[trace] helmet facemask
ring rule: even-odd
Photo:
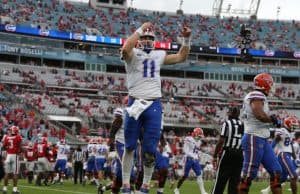
[[[137,44],[138,48],[139,48],[147,52],[149,52],[154,49],[155,49],[155,35],[152,29],[150,28],[146,28],[148,29],[144,30],[140,36],[140,40],[138,42],[138,46]]]
[[[155,48],[154,39],[154,37],[152,36],[142,36],[138,42],[138,47],[143,50],[147,52],[149,52]]]

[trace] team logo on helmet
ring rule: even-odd
[[[285,118],[284,121],[284,125],[288,130],[293,131],[298,128],[299,128],[299,123],[298,119],[294,116],[289,116]]]
[[[200,127],[196,128],[195,128],[192,133],[192,136],[195,138],[203,138],[204,136],[204,134],[202,128],[198,128]]]
[[[272,76],[266,73],[261,73],[256,76],[255,75],[254,82],[255,88],[261,90],[266,91],[264,92],[269,93],[271,91],[273,84],[273,80]]]

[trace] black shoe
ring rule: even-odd
[[[35,185],[37,186],[41,186],[41,180],[36,180]]]
[[[104,192],[102,189],[102,188],[103,187],[101,183],[98,187],[98,194],[103,194]]]
[[[48,184],[48,180],[45,179],[43,182],[43,184],[46,186],[50,186]]]

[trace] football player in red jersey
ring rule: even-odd
[[[54,168],[56,161],[57,153],[57,149],[55,144],[53,144],[49,143],[49,149],[47,154],[47,158],[49,163],[49,167],[48,178],[47,176],[48,182],[49,182],[53,183],[53,179],[55,174],[54,172]]]
[[[27,149],[24,150],[24,156],[27,162],[26,161],[26,166],[28,179],[28,183],[31,184],[32,184],[33,176],[34,164],[37,158],[36,149],[35,151],[34,146],[32,142],[29,142],[28,145]]]
[[[36,185],[41,186],[41,179],[42,179],[48,176],[45,175],[48,170],[49,166],[49,163],[47,158],[48,146],[47,138],[45,137],[40,137],[39,136],[38,141],[35,145],[35,149],[37,150],[38,162],[37,161],[38,171],[39,171],[38,176],[36,181]],[[47,184],[46,180],[45,182],[44,181],[45,185]]]
[[[22,138],[20,134],[19,136],[19,129],[17,126],[13,126],[8,130],[10,130],[10,134],[5,136],[3,139],[3,149],[6,150],[7,154],[4,164],[5,164],[5,169],[6,175],[5,173],[4,179],[3,194],[7,194],[7,188],[9,175],[13,174],[13,194],[20,194],[19,190],[17,188],[18,177],[20,164],[19,161],[19,156],[21,152],[21,148]]]

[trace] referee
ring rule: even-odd
[[[216,169],[217,165],[216,181],[213,188],[212,194],[223,194],[227,182],[228,180],[228,194],[238,194],[237,188],[239,183],[243,160],[243,154],[241,146],[241,139],[244,133],[244,128],[243,124],[239,119],[239,115],[240,113],[238,107],[230,107],[228,113],[228,120],[224,122],[222,127],[220,136],[214,152],[213,159],[213,164]],[[218,155],[219,157],[219,162],[217,167]]]
[[[82,184],[83,172],[83,164],[84,154],[80,146],[78,146],[73,155],[73,161],[75,161],[74,168],[74,184],[77,184],[77,179],[79,174],[79,178],[80,184]]]

